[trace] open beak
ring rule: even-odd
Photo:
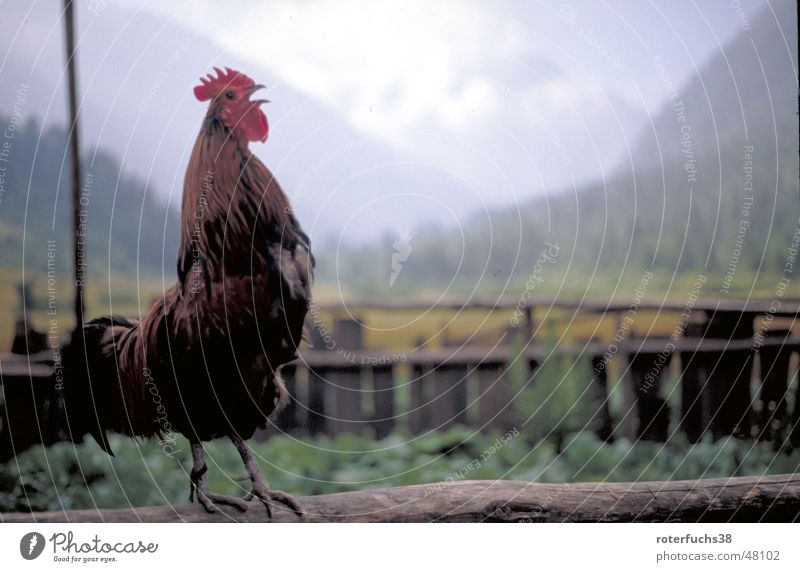
[[[248,93],[248,97],[252,96],[254,92],[267,87],[261,84],[257,84],[249,89]],[[264,99],[260,99],[256,100],[253,100],[252,103],[258,106],[259,105],[270,102],[270,100]]]

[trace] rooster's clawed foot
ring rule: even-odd
[[[239,452],[245,466],[245,474],[237,480],[251,480],[251,489],[245,496],[243,500],[248,501],[254,498],[258,498],[266,508],[269,518],[272,518],[272,506],[279,503],[287,507],[301,519],[304,519],[304,512],[294,497],[281,491],[270,489],[260,470],[253,454],[245,441],[235,434],[229,437]]]
[[[304,512],[294,497],[282,491],[270,489],[261,474],[251,477],[252,485],[250,490],[242,500],[249,501],[255,498],[259,499],[264,505],[270,518],[272,518],[272,505],[279,503],[287,507],[295,513],[300,518],[304,518]]]
[[[190,490],[189,499],[191,503],[196,499],[204,507],[207,512],[212,513],[217,511],[216,505],[227,505],[235,508],[243,512],[247,510],[247,503],[243,500],[237,497],[213,493],[208,490],[207,477],[206,479],[207,466],[204,460],[202,445],[198,442],[192,444],[193,467],[190,476]]]

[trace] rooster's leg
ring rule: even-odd
[[[230,496],[217,494],[209,492],[206,475],[207,470],[207,466],[204,459],[204,451],[201,442],[192,442],[191,447],[193,463],[193,468],[190,477],[190,494],[189,499],[192,503],[196,495],[199,503],[210,513],[216,512],[215,504],[222,504],[234,507],[241,511],[247,510],[247,504],[241,498]]]
[[[277,502],[286,506],[302,518],[304,514],[302,509],[296,500],[292,496],[280,491],[270,489],[260,469],[252,452],[246,442],[238,436],[234,435],[229,437],[239,452],[245,465],[245,472],[251,483],[251,489],[245,499],[248,500],[254,497],[260,499],[265,506],[268,513],[271,518],[271,505]]]

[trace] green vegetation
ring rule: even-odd
[[[632,444],[623,438],[606,445],[588,432],[569,434],[559,455],[551,439],[532,445],[523,435],[476,435],[461,426],[445,432],[434,433],[412,439],[400,432],[377,442],[371,438],[343,435],[338,437],[297,440],[284,435],[253,445],[271,486],[297,494],[304,495],[464,479],[512,479],[545,482],[626,481],[688,479],[797,472],[800,465],[800,449],[789,453],[774,453],[772,443],[747,443],[732,438],[714,443],[707,441],[692,445],[678,437],[666,444],[643,442]],[[0,511],[63,510],[98,507],[109,508],[187,503],[188,497],[188,473],[190,466],[187,441],[178,440],[176,459],[166,456],[157,442],[136,442],[116,435],[111,441],[117,457],[110,458],[91,441],[76,446],[65,442],[47,449],[36,447],[0,467]],[[224,440],[206,446],[211,489],[232,494],[244,494],[244,485],[232,479],[241,473],[241,464],[234,447]]]
[[[548,440],[553,442],[557,453],[562,452],[565,440],[569,434],[579,432],[590,428],[596,403],[587,393],[593,388],[591,383],[592,375],[587,364],[561,353],[557,353],[555,340],[551,333],[544,352],[545,360],[530,376],[530,383],[524,367],[512,370],[511,387],[520,393],[515,402],[516,408],[522,418],[523,433],[530,442],[537,443]]]

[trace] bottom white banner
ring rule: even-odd
[[[448,569],[489,571],[504,565],[533,570],[546,566],[589,566],[603,570],[675,570],[682,569],[727,570],[800,570],[797,525],[777,524],[605,524],[517,525],[477,524],[272,524],[248,525],[175,524],[0,524],[0,570],[137,570],[200,565],[204,571],[234,566],[256,565],[268,570],[280,567],[302,570],[407,570],[411,566],[421,570]]]

